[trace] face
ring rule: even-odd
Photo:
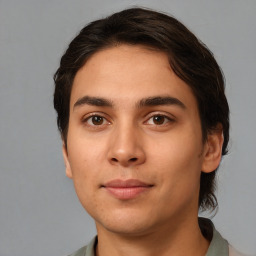
[[[67,140],[67,149],[63,147],[67,176],[73,179],[76,192],[82,205],[95,220],[98,231],[104,230],[125,234],[143,234],[164,226],[169,227],[182,220],[188,220],[197,216],[200,178],[201,171],[212,171],[217,167],[220,156],[213,162],[209,156],[221,143],[221,139],[210,139],[203,145],[200,121],[196,100],[189,86],[176,76],[170,67],[167,56],[163,53],[147,49],[141,46],[134,46],[123,45],[103,50],[93,55],[78,72],[75,77],[71,93],[69,126]]]

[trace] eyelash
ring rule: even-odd
[[[148,118],[146,122],[149,123],[149,119],[150,120],[157,117],[164,118],[164,122],[160,124],[156,124],[154,123],[148,125],[152,125],[159,126],[164,126],[168,124],[169,123],[171,123],[175,121],[174,118],[172,118],[166,115],[162,114],[155,114],[153,115],[149,118]],[[152,122],[154,122],[153,120]]]
[[[110,123],[104,115],[95,113],[93,113],[89,115],[82,119],[82,123],[84,123],[91,127],[99,128],[96,126],[101,126],[103,125],[110,124]],[[95,117],[100,118],[103,120],[104,124],[102,124],[96,125],[92,123],[92,121],[93,123],[92,118],[97,118]],[[88,123],[89,120],[91,120],[91,124]]]
[[[86,124],[88,127],[95,128],[100,128],[106,125],[112,124],[111,123],[103,114],[99,113],[100,114],[94,113],[93,113],[88,116],[87,116],[82,119],[82,123]],[[159,127],[168,125],[168,123],[173,123],[175,120],[169,116],[164,114],[156,113],[149,115],[144,123],[147,125],[151,125],[157,126]],[[163,123],[159,124],[151,123],[151,124],[148,122],[152,119],[157,117],[164,118]],[[104,122],[97,125],[98,124],[93,124],[92,118],[99,118]],[[89,122],[90,119],[90,124]],[[153,120],[152,122],[154,122]]]

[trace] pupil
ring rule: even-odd
[[[103,118],[99,116],[94,116],[92,119],[92,123],[95,125],[99,125],[103,123]]]
[[[153,118],[155,124],[163,124],[164,122],[164,117],[162,116],[155,116],[154,119]]]

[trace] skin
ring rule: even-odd
[[[201,171],[211,172],[219,165],[223,140],[222,131],[216,131],[208,135],[206,143],[202,143],[202,135],[199,115],[196,100],[189,86],[175,75],[170,67],[167,56],[162,52],[150,50],[142,46],[119,45],[111,48],[105,49],[94,54],[76,74],[72,89],[70,103],[70,116],[67,140],[67,145],[63,145],[63,152],[66,168],[66,175],[73,180],[77,195],[82,205],[95,220],[98,236],[97,255],[205,255],[209,243],[202,235],[199,228],[197,219],[198,209],[198,200]],[[148,186],[139,193],[120,192],[121,198],[109,192],[105,185],[109,182],[116,179],[124,181],[135,178]],[[145,100],[154,97],[171,97],[175,99],[171,104],[151,105],[144,104]],[[106,106],[96,106],[94,98],[108,100]],[[94,97],[89,103],[88,97]]]

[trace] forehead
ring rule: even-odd
[[[138,101],[142,98],[151,97],[158,95],[162,95],[176,97],[183,101],[192,103],[196,105],[196,100],[189,86],[176,75],[171,68],[169,62],[168,57],[165,53],[140,46],[121,45],[109,48],[96,52],[76,74],[73,85],[71,95],[71,106],[79,97],[87,96],[108,98],[117,102],[126,102],[128,103]]]

